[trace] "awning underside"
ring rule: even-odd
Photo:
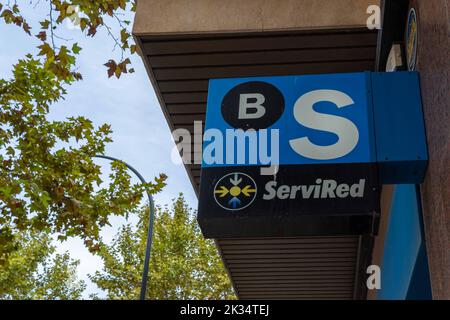
[[[263,32],[208,34],[192,34],[136,36],[138,43],[163,111],[171,129],[185,128],[193,132],[193,121],[204,121],[205,117],[208,86],[208,79],[215,78],[264,76],[333,73],[371,71],[375,68],[377,33],[366,28],[351,28],[330,30]],[[216,242],[239,298],[244,299],[344,299],[363,298],[364,294],[358,289],[361,281],[358,276],[365,258],[360,249],[365,246],[361,237],[335,237],[307,238],[257,239],[220,239]],[[200,182],[200,164],[187,164],[186,168],[194,188],[198,193]]]

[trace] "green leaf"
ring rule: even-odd
[[[49,28],[50,22],[49,20],[43,20],[45,21],[41,21],[40,24],[42,29],[47,30]]]
[[[54,55],[54,51],[48,43],[45,43],[37,47],[40,49],[40,50],[38,54],[40,56],[44,55],[48,57],[46,58],[53,57]]]
[[[82,49],[82,48],[79,47],[77,43],[73,44],[72,48],[72,52],[75,54],[79,54]]]

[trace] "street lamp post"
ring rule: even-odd
[[[149,265],[151,255],[152,237],[153,233],[154,215],[154,203],[153,198],[148,188],[146,188],[146,192],[148,197],[149,205],[149,211],[150,209],[149,216],[150,216],[149,221],[147,236],[146,249],[144,265],[141,283],[140,300],[145,300],[148,279]],[[127,163],[119,159],[112,157],[101,155],[96,155],[95,158],[99,158],[106,159],[112,161],[118,161],[122,163],[136,175],[144,185],[146,182],[142,175],[133,167]]]

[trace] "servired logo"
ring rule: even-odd
[[[234,211],[241,210],[247,207],[255,200],[257,193],[257,186],[254,180],[249,175],[238,172],[237,172],[224,175],[216,184],[213,191],[216,203],[221,207],[225,209]]]
[[[316,184],[280,185],[276,180],[268,181],[265,185],[262,200],[294,200],[327,199],[363,198],[365,193],[366,179],[361,179],[356,183],[352,184],[344,183],[339,183],[333,179],[325,179],[317,178]],[[250,206],[257,196],[257,186],[254,179],[248,175],[239,172],[231,173],[224,176],[217,182],[213,191],[214,197],[217,204],[224,209],[234,211],[242,210]]]

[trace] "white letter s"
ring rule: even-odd
[[[345,118],[334,115],[325,114],[316,112],[313,108],[314,104],[323,101],[328,101],[333,103],[339,108],[349,106],[354,104],[353,99],[346,94],[342,92],[334,90],[316,90],[305,94],[297,100],[294,106],[294,116],[297,121],[304,126],[309,128],[333,133],[338,136],[338,140],[335,144],[327,146],[320,146],[313,143],[306,137],[295,139],[289,141],[290,145],[296,153],[304,157],[316,160],[327,160],[336,159],[344,156],[351,152],[356,146],[359,140],[359,131],[355,124],[351,121]]]

